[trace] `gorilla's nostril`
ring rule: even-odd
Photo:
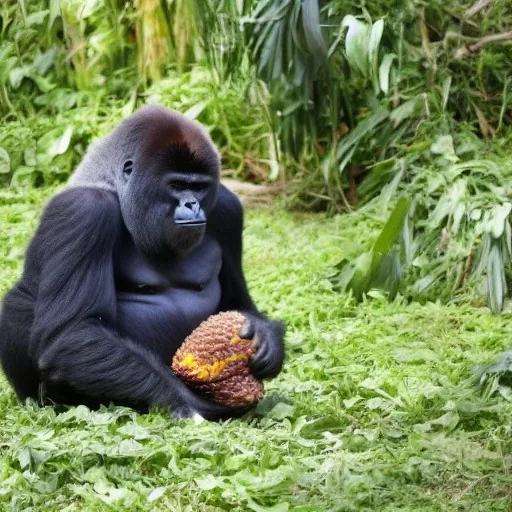
[[[195,200],[194,202],[187,202],[185,203],[185,207],[191,210],[193,210],[195,205],[196,205],[196,204]]]

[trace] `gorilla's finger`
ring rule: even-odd
[[[255,335],[255,328],[253,322],[250,320],[248,318],[240,330],[238,334],[241,338],[248,339],[253,339]]]
[[[268,364],[268,357],[266,352],[262,351],[256,353],[251,359],[250,364],[249,362],[251,372],[254,376],[259,377],[265,372],[265,369]]]

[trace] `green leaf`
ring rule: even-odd
[[[480,380],[480,384],[484,384],[488,380],[490,376],[495,375],[499,376],[500,378],[505,377],[512,378],[512,349],[509,349],[501,354],[493,363],[484,368],[481,372]]]
[[[368,77],[370,72],[369,67],[369,48],[370,26],[351,15],[346,15],[342,21],[342,29],[349,27],[345,39],[345,51],[350,67],[354,70],[358,70],[363,76]]]
[[[444,80],[443,84],[442,93],[442,106],[443,110],[446,110],[446,107],[448,102],[451,84],[452,82],[452,76],[450,75]]]
[[[29,77],[33,66],[26,65],[28,66],[18,67],[10,70],[9,75],[9,79],[11,86],[15,89],[19,88],[22,82],[25,77]]]
[[[337,149],[337,158],[340,159],[355,145],[357,145],[366,137],[372,136],[375,129],[388,118],[388,111],[380,106],[376,111],[372,112],[367,118],[357,124],[357,126],[350,131],[349,134],[342,138]]]
[[[505,226],[508,222],[508,218],[511,212],[512,208],[512,204],[507,202],[501,205],[497,205],[492,208],[490,221],[489,222],[490,231],[495,240],[499,238],[504,234]]]
[[[23,448],[18,455],[18,460],[21,469],[24,469],[30,466],[31,460],[31,456],[30,449],[28,448]]]
[[[364,293],[368,291],[372,276],[372,252],[368,251],[358,256],[353,265],[352,277],[349,284],[350,289],[352,289],[356,298],[360,300]]]
[[[409,348],[398,348],[394,349],[392,353],[395,360],[402,363],[421,363],[435,361],[439,361],[440,357],[437,353],[429,349],[416,347],[411,349]]]
[[[384,57],[379,68],[379,82],[381,91],[385,94],[387,94],[389,90],[389,80],[390,76],[391,66],[396,56],[394,53],[387,53]]]
[[[453,139],[451,135],[442,135],[433,143],[430,149],[433,154],[441,155],[448,160],[453,162],[457,162],[459,160],[455,153],[453,142]]]
[[[348,164],[350,163],[351,159],[357,148],[357,145],[354,145],[353,147],[346,152],[338,167],[339,173],[341,175]]]
[[[507,292],[507,288],[504,270],[502,250],[499,243],[494,239],[489,254],[487,264],[488,304],[493,313],[499,313],[503,308],[504,299]]]
[[[455,411],[449,411],[443,415],[435,420],[431,421],[431,424],[438,425],[446,428],[451,431],[456,427],[459,422],[459,414]]]
[[[10,158],[8,153],[4,148],[0,147],[0,174],[6,174],[10,173]]]
[[[372,25],[369,42],[369,62],[371,67],[372,83],[373,81],[374,91],[376,95],[379,93],[379,78],[378,59],[379,47],[384,27],[384,22],[382,18]]]
[[[18,4],[19,4],[22,15],[25,25],[27,25],[27,11],[26,7],[25,0],[18,0]]]
[[[36,71],[42,75],[46,73],[53,64],[57,51],[56,47],[54,47],[43,53],[39,53],[34,59],[33,66]]]
[[[396,296],[400,284],[402,280],[403,274],[402,266],[400,256],[400,250],[395,247],[393,247],[382,259],[373,274],[370,285],[373,288],[377,288],[389,292],[389,300],[393,300]]]
[[[390,119],[392,120],[395,127],[401,124],[404,120],[409,118],[418,116],[422,114],[424,110],[422,97],[419,95],[407,101],[398,107],[393,110],[389,115]]]
[[[263,506],[258,504],[250,498],[248,498],[247,507],[251,510],[255,512],[288,512],[290,504],[287,502],[283,502],[273,506]]]
[[[54,21],[61,15],[60,4],[61,4],[61,0],[50,0],[49,7],[50,5],[50,13],[47,28],[49,32],[53,26]]]
[[[195,482],[199,489],[209,491],[217,487],[224,487],[224,482],[220,479],[208,473],[205,477],[199,479],[195,479]]]
[[[211,100],[204,100],[206,101],[199,102],[195,104],[195,105],[184,112],[184,115],[190,119],[195,120],[202,112],[211,102]]]
[[[259,60],[258,67],[258,72],[260,73],[264,71],[270,63],[275,60],[276,47],[280,44],[279,38],[280,34],[280,24],[276,23],[272,25],[270,33],[267,38],[263,40],[265,43],[262,49]],[[271,75],[268,76],[272,79]]]
[[[314,66],[317,71],[320,68],[327,68],[327,49],[322,35],[319,12],[318,0],[303,0],[302,7],[302,20],[305,38],[309,50],[314,59]]]
[[[166,490],[166,487],[155,487],[149,495],[147,499],[148,503],[151,503],[157,500],[163,496]]]
[[[296,408],[292,405],[282,402],[278,402],[270,411],[267,416],[274,419],[278,420],[282,420],[288,417],[292,417]]]
[[[67,151],[70,143],[73,130],[73,126],[68,126],[65,128],[56,128],[47,133],[40,138],[37,143],[37,155],[39,160],[46,161],[53,159],[55,156],[63,154]]]
[[[382,259],[391,249],[396,242],[399,235],[409,208],[409,201],[405,198],[401,198],[391,213],[385,225],[373,246],[372,251],[372,268],[376,269],[382,260]]]

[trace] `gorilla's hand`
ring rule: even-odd
[[[247,312],[242,312],[247,319],[247,321],[239,332],[239,336],[246,339],[252,339],[255,343],[257,348],[255,353],[250,362],[250,366],[252,374],[260,379],[267,378],[272,378],[278,375],[282,368],[284,357],[284,340],[285,326],[282,322],[266,319]]]

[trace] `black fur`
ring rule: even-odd
[[[189,122],[164,109],[159,109],[156,121],[162,127],[168,118],[168,131],[151,129],[152,139],[144,135],[144,127],[153,121],[147,111],[135,114],[133,124],[141,134],[138,139],[130,135],[137,145],[123,155],[109,183],[119,183],[117,191],[110,191],[89,185],[70,188],[57,195],[46,208],[39,227],[28,249],[22,279],[5,295],[0,321],[0,355],[3,369],[20,399],[30,397],[55,403],[96,405],[112,402],[144,409],[153,405],[169,407],[175,415],[188,417],[197,412],[208,420],[237,415],[245,411],[225,408],[193,393],[169,370],[172,356],[187,335],[213,312],[235,309],[245,312],[249,319],[243,331],[257,342],[258,349],[251,363],[254,373],[260,378],[273,377],[282,369],[284,324],[268,319],[257,310],[248,292],[241,265],[243,210],[236,196],[218,184],[218,168],[212,168],[215,150],[205,135]],[[207,216],[207,226],[182,227],[174,224],[172,213],[182,189],[206,173],[214,180],[202,185],[189,185]],[[187,129],[194,137],[188,148],[193,156],[186,162]],[[159,145],[154,139],[159,133],[168,134]],[[155,156],[140,156],[150,146]],[[198,163],[198,174],[186,164]],[[172,147],[177,143],[176,158],[172,159]],[[183,182],[177,190],[173,188],[177,179]],[[125,163],[129,160],[131,170],[127,174]],[[130,119],[120,126],[130,127]],[[201,162],[201,151],[205,151],[205,160]]]

